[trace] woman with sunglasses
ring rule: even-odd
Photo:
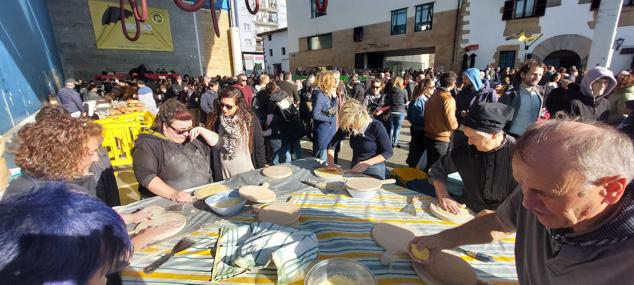
[[[219,145],[215,145],[211,154],[213,174],[214,181],[218,181],[232,177],[232,176],[258,168],[264,167],[266,163],[264,140],[259,120],[247,103],[243,94],[238,88],[232,86],[222,89],[216,101],[216,107],[207,122],[207,128],[217,133],[220,137]]]
[[[136,141],[133,151],[133,166],[136,178],[139,183],[139,190],[143,199],[157,195],[171,200],[183,203],[192,202],[191,194],[182,190],[213,182],[210,161],[211,146],[217,144],[219,139],[218,135],[202,127],[193,127],[193,116],[188,110],[187,106],[175,99],[169,99],[162,104],[150,130],[139,135]]]

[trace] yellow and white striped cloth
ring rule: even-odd
[[[424,197],[416,207],[423,210],[415,217],[398,211],[406,205],[406,197],[420,194],[396,185],[385,185],[374,198],[366,199],[353,199],[342,189],[335,188],[324,191],[313,189],[293,194],[298,198],[297,204],[301,206],[300,230],[310,231],[315,233],[319,241],[319,260],[337,257],[349,258],[360,262],[372,271],[380,285],[397,284],[423,284],[412,269],[410,260],[405,255],[396,255],[391,266],[383,266],[379,260],[384,250],[373,241],[371,234],[374,223],[385,222],[397,222],[404,223],[420,234],[433,234],[457,225],[436,219],[429,211],[430,197]],[[201,229],[185,235],[197,241],[195,246],[177,255],[152,274],[143,274],[142,269],[159,255],[167,252],[178,238],[141,250],[135,254],[132,264],[122,274],[124,284],[142,283],[147,284],[276,284],[276,269],[263,269],[255,273],[245,273],[218,283],[211,281],[211,271],[214,261],[209,248],[214,247],[220,229],[230,225],[249,224],[256,221],[256,215],[245,210],[242,214],[228,220],[205,226]],[[479,279],[494,284],[517,284],[517,279],[514,260],[514,235],[499,242],[485,245],[463,246],[468,250],[482,252],[494,257],[495,263],[480,262],[464,255],[460,256],[475,268]]]

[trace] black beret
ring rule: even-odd
[[[501,103],[496,102],[494,103],[489,103],[483,102],[471,107],[466,117],[462,123],[465,126],[475,130],[490,133],[496,133],[504,129],[507,123],[512,120],[514,112],[513,108]]]

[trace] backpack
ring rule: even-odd
[[[299,111],[297,108],[289,98],[290,97],[287,97],[275,103],[277,108],[285,122],[291,122],[299,118]]]

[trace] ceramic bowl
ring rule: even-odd
[[[317,285],[322,284],[326,281],[330,281],[330,284],[373,285],[377,284],[374,276],[366,266],[356,261],[345,258],[332,258],[330,259],[322,260],[313,266],[309,271],[304,282],[305,285]]]
[[[241,211],[245,204],[247,200],[242,199],[236,189],[231,191],[227,191],[215,194],[206,198],[205,203],[215,212],[220,215],[225,216],[232,216],[237,214]],[[229,203],[234,199],[237,199],[237,202],[233,203]],[[224,202],[227,205],[223,205]]]

